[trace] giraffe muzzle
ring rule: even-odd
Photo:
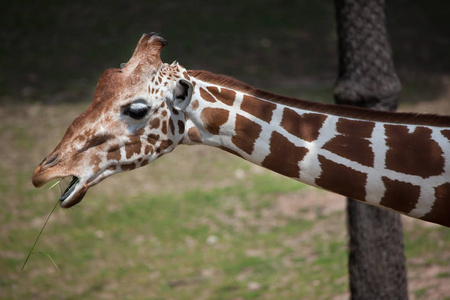
[[[81,201],[89,188],[89,184],[80,176],[72,174],[67,174],[65,168],[57,165],[60,163],[59,154],[50,155],[42,161],[33,173],[32,182],[35,187],[40,187],[51,181],[60,179],[60,181],[65,178],[70,178],[70,182],[64,189],[59,199],[60,205],[61,207],[66,208],[73,206]]]
[[[60,161],[59,154],[52,154],[52,153],[42,160],[42,161],[34,171],[33,173],[32,182],[35,187],[40,187],[52,180],[56,178],[61,178],[66,176],[58,176],[55,171],[55,166],[57,166]]]

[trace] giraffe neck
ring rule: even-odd
[[[205,73],[189,71],[194,87],[193,97],[187,115],[185,143],[192,144],[200,143],[224,149],[254,163],[296,180],[358,200],[381,206],[415,217],[450,226],[450,118],[433,116],[385,113],[321,104],[286,98],[263,92],[227,78]]]

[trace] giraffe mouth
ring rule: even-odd
[[[78,203],[82,200],[86,192],[87,188],[82,183],[81,178],[80,178],[76,176],[72,176],[72,180],[71,181],[67,187],[63,192],[59,200],[60,202],[60,206],[64,208],[68,208],[73,206]]]

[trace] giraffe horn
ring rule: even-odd
[[[144,64],[150,66],[157,65],[161,64],[160,53],[163,48],[168,45],[167,41],[157,33],[151,33],[149,34],[144,34],[139,41],[135,50],[131,58],[128,62],[124,67],[125,68],[134,69],[136,66]]]

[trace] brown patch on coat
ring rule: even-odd
[[[132,157],[134,153],[135,154],[139,154],[141,150],[141,143],[138,139],[136,143],[136,141],[127,143],[125,143],[126,158],[128,159]]]
[[[266,101],[265,101],[246,95],[243,96],[243,101],[241,105],[241,109],[261,120],[270,123],[272,118],[273,110],[275,110],[277,106],[276,104]]]
[[[173,121],[171,117],[169,120],[169,127],[171,131],[172,135],[175,135],[175,126]]]
[[[201,98],[205,100],[205,101],[212,102],[212,103],[216,102],[216,101],[211,94],[209,94],[206,90],[201,87],[200,88],[200,94]]]
[[[160,144],[160,145],[156,150],[156,151],[154,152],[159,153],[164,150],[170,147],[173,143],[173,141],[171,140],[163,140]]]
[[[227,105],[232,106],[234,102],[236,96],[236,92],[225,88],[220,88],[220,93],[218,88],[214,86],[210,87],[207,87],[207,89],[215,98],[224,103]]]
[[[145,155],[147,155],[153,152],[154,151],[154,147],[151,145],[147,144],[144,151]]]
[[[165,140],[161,142],[160,147],[162,149],[166,149],[170,147],[173,143],[173,141],[171,140]]]
[[[136,168],[136,164],[134,163],[129,163],[127,164],[123,164],[120,166],[122,171],[128,171],[132,170]]]
[[[445,129],[447,130],[442,130],[441,132],[444,137],[446,137],[450,142],[450,130],[449,130]]]
[[[202,137],[200,132],[199,132],[197,128],[193,127],[191,127],[188,131],[188,136],[191,141],[197,143],[202,143]]]
[[[221,88],[221,92],[222,98],[221,96],[221,101],[230,106],[232,106],[233,105],[236,98],[236,92],[232,90],[224,88]]]
[[[322,169],[322,173],[319,178],[316,179],[316,184],[324,189],[358,200],[365,200],[366,195],[365,190],[367,175],[344,165],[339,164],[327,159],[323,156],[319,154],[319,161]]]
[[[161,137],[157,134],[149,134],[147,138],[147,140],[150,144],[154,145],[160,138]]]
[[[145,131],[145,127],[142,127],[140,128],[134,132],[134,135],[139,136],[143,135]]]
[[[214,135],[218,135],[219,134],[220,126],[222,126],[228,119],[229,115],[229,111],[228,111],[224,109],[215,108],[211,108],[207,107],[202,111],[201,116],[200,116],[207,131]]]
[[[207,89],[207,91],[213,95],[216,96],[219,94],[219,90],[218,87],[214,86],[209,86],[205,88]]]
[[[116,145],[112,147],[108,150],[107,156],[107,160],[111,160],[118,161],[121,159],[120,149],[119,145]]]
[[[95,155],[93,156],[92,156],[89,162],[89,165],[93,167],[92,171],[94,174],[98,172],[100,169],[100,167],[99,166],[102,161],[99,156]]]
[[[325,144],[323,148],[330,151],[335,154],[359,163],[366,166],[372,167],[374,163],[374,155],[370,146],[370,142],[368,140],[360,139],[359,137],[351,135],[338,135]]]
[[[165,135],[167,135],[167,122],[165,119],[162,123],[161,132]]]
[[[97,138],[93,130],[91,129],[87,129],[87,130],[83,132],[76,136],[75,137],[73,141],[74,144],[86,144],[82,148],[77,151],[79,152],[83,152],[89,149],[90,148],[95,147],[95,145],[99,143],[96,142]]]
[[[149,124],[150,126],[150,128],[159,128],[160,124],[160,120],[159,118],[155,118],[151,120]]]
[[[185,130],[185,123],[183,121],[179,120],[178,121],[178,130],[179,134],[183,134]]]
[[[294,135],[306,141],[311,142],[316,140],[319,135],[319,131],[327,117],[326,115],[320,114],[308,113],[301,115],[289,108],[284,108],[283,115],[281,125],[285,130]]]
[[[374,123],[344,119],[340,119],[336,125],[337,131],[339,134],[325,144],[323,148],[343,157],[359,163],[366,166],[373,167],[374,163],[374,155],[369,138],[371,137],[373,129],[375,125]]]
[[[142,167],[148,164],[149,164],[150,161],[147,159],[145,160],[143,160],[140,165]]]
[[[238,115],[236,117],[236,122],[235,129],[236,135],[232,137],[231,141],[239,148],[245,152],[250,155],[254,149],[254,145],[256,140],[259,136],[263,128],[258,124],[242,116]]]
[[[191,107],[193,111],[194,109],[194,111],[199,107],[199,103],[198,100],[194,100],[193,102],[192,100]]]
[[[386,177],[382,177],[382,180],[386,188],[385,194],[381,200],[380,205],[387,207],[399,212],[408,213],[415,208],[419,198],[420,194],[420,187],[414,185],[410,183],[390,179]]]
[[[346,119],[344,118],[340,118],[336,124],[336,128],[339,133],[346,134],[353,134],[362,138],[370,138],[372,135],[373,130],[375,126],[375,124],[376,123],[363,121]]]
[[[297,147],[292,143],[284,136],[277,132],[273,132],[270,141],[270,152],[268,156],[263,160],[262,165],[264,167],[289,177],[295,178],[299,178],[300,173],[300,169],[298,164],[308,152],[307,148],[301,147]]]
[[[450,183],[445,183],[435,189],[435,198],[436,200],[430,212],[420,219],[433,222],[449,227],[450,227],[450,201],[448,201],[450,198]]]
[[[386,166],[388,169],[407,174],[420,176],[426,178],[435,175],[440,175],[444,170],[444,160],[442,156],[442,150],[437,142],[434,141],[431,136],[432,130],[426,127],[417,127],[411,134],[406,126],[396,125],[385,125],[386,133],[386,143],[389,148],[386,154]]]

